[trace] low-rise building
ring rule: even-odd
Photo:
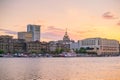
[[[6,53],[11,53],[13,50],[13,42],[12,44],[13,40],[13,37],[11,36],[5,35],[1,35],[0,38],[0,50],[3,50],[5,54]]]
[[[80,40],[76,43],[71,44],[71,49],[75,49],[78,48],[76,49],[85,48],[87,52],[93,52],[98,54],[96,55],[115,55],[119,54],[119,42],[116,40],[101,38],[86,38],[88,39]]]
[[[50,42],[49,43],[49,50],[51,51],[55,51],[57,49],[66,49],[66,48],[65,44],[61,43],[57,41],[52,41]]]
[[[32,41],[30,42],[26,42],[26,52],[29,53],[45,53],[49,51],[48,44],[47,42],[42,42],[36,41]]]
[[[13,37],[11,36],[6,35],[4,36],[0,36],[0,50],[4,51],[4,53],[44,53],[49,52],[49,47],[47,42],[33,41],[27,41],[24,39],[13,39]]]
[[[49,53],[50,49],[49,51],[49,46],[48,42],[41,42],[41,53],[46,53],[44,54]]]
[[[16,53],[22,53],[26,52],[26,44],[24,39],[13,39],[13,51],[11,52]]]
[[[77,42],[72,43],[70,45],[70,49],[73,50],[80,49],[79,43]]]
[[[41,51],[41,43],[38,41],[33,41],[29,42],[26,42],[26,51],[29,53],[40,53]]]

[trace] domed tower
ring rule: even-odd
[[[64,42],[70,42],[70,39],[67,33],[67,28],[64,36],[63,39]]]

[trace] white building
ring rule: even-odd
[[[79,43],[77,42],[73,42],[75,43],[71,43],[70,46],[71,51],[72,49],[77,50],[75,49],[80,49]]]
[[[80,49],[82,47],[86,49],[87,52],[95,52],[99,55],[114,55],[119,54],[119,42],[116,40],[101,38],[86,38],[88,39],[80,40],[76,43],[71,44],[71,49],[77,49],[75,48]]]
[[[32,41],[32,33],[30,32],[18,32],[18,39],[23,39],[28,42],[28,41]]]
[[[27,24],[27,32],[32,32],[32,41],[40,41],[40,27],[42,26],[38,25],[33,25],[29,24],[28,26]]]

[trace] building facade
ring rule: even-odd
[[[31,53],[40,53],[41,51],[41,43],[38,41],[33,41],[29,42],[26,42],[26,52]]]
[[[80,40],[76,43],[71,44],[71,49],[76,49],[74,48],[80,49],[81,48],[85,48],[87,52],[91,52],[92,53],[93,52],[98,54],[96,55],[115,55],[119,54],[119,42],[116,40],[101,38],[86,38],[88,39]]]
[[[40,41],[40,27],[42,26],[38,25],[33,25],[29,24],[28,26],[27,24],[27,32],[31,32],[32,34],[32,41]]]
[[[2,35],[1,37],[0,35],[0,50],[3,50],[5,54],[6,53],[12,53],[13,51],[13,42],[12,44],[13,40],[13,37],[11,36],[6,35]]]
[[[49,51],[49,47],[47,42],[33,41],[27,41],[23,39],[13,39],[13,37],[12,36],[4,35],[5,36],[0,36],[0,50],[4,51],[4,53],[45,53]]]
[[[56,51],[56,49],[66,49],[65,44],[61,43],[58,41],[50,41],[49,44],[49,51],[54,52],[52,51]]]
[[[49,48],[48,47],[48,43],[46,42],[32,41],[30,42],[26,42],[26,52],[29,53],[44,53],[48,52]]]
[[[32,41],[32,32],[18,32],[18,39],[23,39],[28,42],[28,41]]]
[[[22,53],[26,52],[26,41],[23,39],[13,39],[13,51],[11,52],[16,53]]]

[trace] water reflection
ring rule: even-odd
[[[88,57],[90,58],[0,58],[0,80],[120,80],[120,57],[112,57],[106,58],[108,57],[96,58],[92,58]]]

